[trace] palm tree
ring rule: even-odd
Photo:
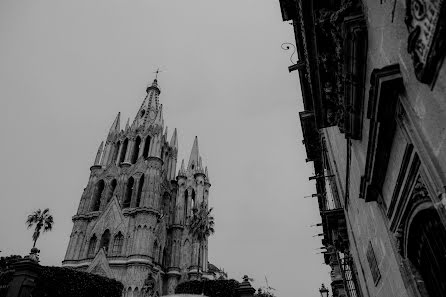
[[[202,242],[206,240],[210,235],[214,234],[214,219],[211,213],[214,208],[207,209],[207,205],[202,201],[198,209],[193,209],[193,215],[190,222],[190,227],[189,231],[192,235],[199,243],[198,266],[198,275],[200,275],[201,257],[201,249],[200,249]]]
[[[53,224],[54,224],[53,217],[49,212],[49,211],[48,207],[43,211],[40,210],[42,209],[39,209],[30,214],[27,219],[26,222],[28,229],[35,225],[35,227],[34,232],[32,236],[33,242],[33,248],[35,248],[36,242],[40,235],[42,229],[43,227],[43,232],[46,232],[52,230]]]

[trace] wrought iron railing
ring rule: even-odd
[[[357,278],[357,275],[352,257],[347,253],[346,254],[338,253],[339,261],[341,265],[341,268],[343,276],[345,289],[348,297],[362,297]]]

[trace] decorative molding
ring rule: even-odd
[[[343,47],[344,47],[344,110],[344,129],[347,137],[358,140],[361,139],[363,116],[363,110],[365,94],[366,68],[368,43],[368,35],[365,17],[363,14],[345,17],[342,27],[342,34],[344,41]]]
[[[403,89],[403,82],[398,63],[378,69],[373,69],[370,81],[371,85],[369,93],[367,116],[370,120],[369,134],[365,170],[364,174],[361,178],[360,189],[360,198],[364,198],[366,202],[380,199],[382,187],[387,171],[388,162],[396,125],[396,118],[395,111],[399,95]]]
[[[423,83],[433,85],[444,58],[446,51],[446,7],[445,0],[406,0],[406,17],[405,21],[409,32],[408,43],[408,52],[412,57],[415,73],[418,80]]]

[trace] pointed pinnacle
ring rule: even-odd
[[[104,142],[102,141],[98,149],[95,160],[94,165],[98,165],[100,162],[101,157],[103,149]]]
[[[179,170],[178,175],[185,175],[185,171],[184,160],[183,158],[180,169]]]
[[[125,131],[128,131],[130,127],[129,124],[129,117],[128,119],[125,127]]]
[[[205,179],[205,183],[208,183],[210,186],[210,180],[207,167],[206,165],[205,170],[205,177],[206,175]]]
[[[115,133],[115,132],[119,132],[120,128],[120,113],[119,111],[110,129],[109,134],[109,135]]]
[[[163,115],[163,107],[162,103],[159,107],[159,109],[154,123],[155,123],[161,126],[161,128],[164,124]]]
[[[170,146],[174,148],[178,148],[177,132],[177,129],[175,128],[172,136],[170,142]]]
[[[194,142],[189,159],[188,165],[188,169],[191,168],[192,164],[198,165],[199,157],[198,139],[196,135],[194,141]]]

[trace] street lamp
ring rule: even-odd
[[[321,297],[328,297],[329,293],[329,290],[323,285],[325,284],[322,284],[320,289],[319,290]]]

